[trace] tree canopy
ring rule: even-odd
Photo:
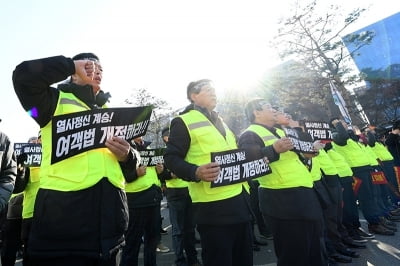
[[[346,29],[357,20],[366,9],[362,8],[356,8],[347,15],[343,15],[339,6],[333,5],[323,9],[318,5],[318,1],[315,0],[305,4],[301,1],[296,2],[288,16],[281,19],[276,35],[270,45],[276,49],[283,60],[294,60],[303,65],[303,69],[310,69],[305,73],[313,73],[306,84],[297,79],[297,82],[286,82],[285,84],[291,83],[290,93],[287,87],[275,87],[273,94],[281,90],[287,92],[292,95],[297,95],[298,99],[310,98],[309,103],[319,103],[323,99],[327,99],[329,90],[326,90],[329,80],[333,80],[344,99],[354,122],[365,123],[361,117],[357,116],[359,112],[357,107],[353,101],[350,93],[345,86],[360,80],[357,75],[350,75],[351,71],[349,63],[353,56],[356,56],[360,48],[370,43],[374,36],[373,32],[366,31],[361,33],[345,35],[346,41],[351,41],[354,45],[354,49],[349,52],[342,38]],[[277,75],[286,79],[292,78],[284,68],[283,68],[285,72]],[[305,95],[304,94],[304,88],[314,88]],[[300,80],[306,81],[307,77],[303,75]],[[266,85],[270,83],[270,80],[265,80]],[[331,114],[334,110],[326,110]],[[329,109],[332,106],[327,105]]]

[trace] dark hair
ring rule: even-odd
[[[84,60],[99,61],[99,60],[98,56],[93,53],[80,53],[72,57],[72,60]],[[69,84],[73,82],[72,77],[72,76],[68,79]]]
[[[187,97],[190,102],[192,102],[190,96],[192,93],[196,93],[196,94],[200,92],[200,91],[203,86],[208,84],[212,82],[211,80],[207,79],[203,79],[195,81],[189,83],[187,87]]]
[[[400,129],[400,121],[398,120],[399,121],[395,121],[393,124],[392,128],[395,129]]]
[[[78,54],[73,57],[72,56],[72,60],[80,60],[87,59],[95,61],[95,60],[99,61],[99,60],[98,56],[93,53],[80,53]]]
[[[261,98],[256,98],[254,99],[253,99],[248,102],[247,103],[245,107],[245,113],[247,118],[251,123],[254,122],[255,118],[254,113],[252,113],[256,110],[262,110],[262,105],[263,105],[267,102],[265,99]]]
[[[161,133],[162,137],[167,136],[169,136],[169,127],[166,127],[162,129]]]

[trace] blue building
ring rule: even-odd
[[[400,78],[400,12],[363,28],[353,33],[362,33],[368,31],[372,31],[375,35],[370,45],[367,45],[361,48],[358,52],[359,55],[354,56],[353,59],[360,72],[364,72],[369,69],[376,73],[380,71],[381,77],[396,79]],[[350,52],[354,50],[354,44],[345,41],[346,38],[343,38],[346,46]]]
[[[358,50],[352,58],[359,71],[365,73],[367,81],[365,86],[355,89],[354,91],[365,113],[371,122],[376,125],[383,124],[390,125],[391,121],[400,119],[400,23],[400,13],[395,14],[363,28],[355,32],[344,37],[343,40],[349,52],[354,51],[355,47],[347,38],[353,34],[364,34],[369,31],[374,33],[374,37],[369,45],[364,46]]]

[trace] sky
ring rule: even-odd
[[[234,90],[244,90],[259,81],[263,73],[269,68],[279,63],[276,54],[268,48],[268,43],[277,27],[277,19],[288,13],[290,0],[273,1],[257,0],[211,0],[196,1],[188,0],[84,0],[20,0],[6,2],[0,9],[1,58],[0,69],[0,90],[1,94],[0,115],[0,130],[6,133],[13,142],[25,142],[32,136],[37,135],[39,128],[32,118],[23,110],[14,92],[11,78],[13,69],[23,61],[58,55],[70,57],[81,52],[94,52],[99,56],[103,67],[102,89],[111,93],[110,107],[122,106],[125,99],[129,97],[134,89],[145,89],[152,94],[167,101],[173,109],[178,109],[188,104],[186,97],[186,87],[189,82],[204,78],[213,79],[218,93]],[[371,0],[336,0],[336,4],[342,5],[348,10],[358,7],[371,7],[352,29],[356,30],[400,11],[400,1],[384,0],[377,1]],[[319,0],[327,3],[332,1]]]

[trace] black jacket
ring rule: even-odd
[[[11,146],[11,142],[7,135],[0,131],[0,211],[6,207],[11,195],[14,188],[15,181],[17,173],[17,165],[13,147]]]
[[[44,257],[56,257],[74,255],[97,258],[102,257],[107,257],[124,243],[124,233],[127,228],[128,220],[128,214],[126,196],[123,190],[113,186],[105,176],[104,178],[92,187],[78,191],[61,191],[45,189],[39,189],[36,197],[33,221],[30,235],[28,252],[33,256]],[[51,119],[57,106],[59,91],[50,85],[65,80],[75,72],[74,61],[61,55],[47,58],[23,62],[17,66],[13,73],[13,82],[15,91],[25,111],[36,107],[37,115],[32,118],[43,128]],[[97,108],[104,103],[104,99],[98,100],[92,90],[92,86],[80,86],[70,83],[66,83],[59,86],[60,90],[72,93],[91,108]],[[120,163],[121,169],[127,180],[136,167],[136,158],[131,150],[129,160],[125,163]]]
[[[23,192],[26,186],[29,179],[30,174],[30,170],[29,167],[25,167],[24,168],[23,163],[26,157],[26,153],[25,155],[24,153],[19,156],[17,156],[17,174],[14,187],[13,194],[18,194],[12,198],[10,200],[8,204],[7,219],[22,219],[22,207],[24,195],[20,192]]]
[[[394,158],[394,162],[396,166],[400,166],[400,136],[396,134],[390,133],[389,133],[386,139],[385,144],[390,152]]]
[[[239,147],[246,150],[247,154],[251,156],[255,158],[259,158],[261,155],[267,157],[270,163],[274,161],[279,160],[280,156],[274,149],[272,145],[266,146],[260,136],[255,133],[251,131],[244,131],[240,136],[238,142]],[[276,135],[276,128],[270,128],[264,125],[258,124],[257,125],[264,127],[271,132]]]
[[[318,220],[322,215],[320,206],[313,189],[304,187],[296,187],[281,189],[270,189],[259,187],[259,199],[261,212],[265,215],[281,219],[308,220]],[[239,138],[239,147],[245,149],[251,153],[255,154],[260,153],[267,157],[270,163],[279,160],[280,156],[274,149],[272,145],[266,146],[263,140],[255,132],[245,131]],[[278,138],[280,138],[276,132],[276,128],[258,124],[259,125],[264,127]]]
[[[252,218],[249,195],[244,188],[242,193],[234,197],[218,201],[210,202],[193,203],[193,207],[194,219],[197,224],[231,224],[249,222]],[[187,128],[181,118],[177,117],[171,121],[170,131],[170,135],[166,150],[164,157],[165,164],[169,170],[184,180],[195,182],[195,173],[198,166],[187,162],[184,159],[189,149],[191,143],[191,139]],[[215,112],[209,114],[206,110],[190,104],[183,112],[187,112],[190,110],[195,109],[203,113],[219,131],[225,137],[226,133],[221,120]]]

